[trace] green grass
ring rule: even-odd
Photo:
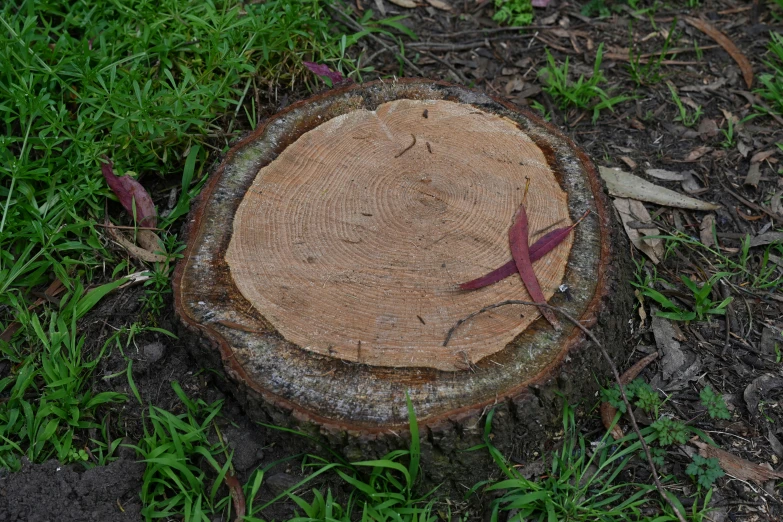
[[[758,75],[758,80],[763,86],[755,91],[763,98],[769,102],[771,109],[779,114],[783,114],[783,36],[771,30],[770,35],[770,42],[768,46],[768,55],[769,59],[765,61],[765,65],[772,71]]]
[[[165,307],[171,270],[181,246],[171,227],[187,213],[208,168],[243,130],[252,129],[268,107],[258,105],[279,88],[302,90],[318,81],[303,68],[302,60],[316,61],[355,76],[359,74],[346,52],[365,32],[381,30],[370,18],[363,19],[366,29],[358,34],[342,34],[324,10],[329,0],[274,0],[264,3],[244,3],[227,0],[134,0],[126,2],[111,0],[10,0],[0,6],[0,286],[0,333],[17,320],[20,326],[7,342],[0,340],[0,350],[13,366],[0,382],[0,466],[16,470],[22,454],[36,462],[55,456],[64,462],[83,459],[89,444],[105,459],[117,445],[112,441],[88,441],[85,430],[99,427],[101,405],[126,399],[118,394],[91,394],[91,375],[103,352],[88,355],[77,321],[126,274],[148,271],[143,303],[153,317]],[[135,174],[146,187],[165,186],[152,197],[161,202],[171,187],[179,188],[175,207],[159,223],[166,261],[150,267],[116,252],[99,224],[106,219],[134,224],[113,205],[106,217],[106,201],[113,198],[100,172],[100,158],[110,157],[118,174]],[[35,295],[57,278],[68,289],[60,303],[31,308]],[[114,282],[85,292],[84,287],[109,280]],[[382,30],[395,29],[393,19]]]
[[[548,49],[546,51],[547,65],[539,71],[539,76],[543,77],[545,83],[544,90],[551,95],[560,108],[564,110],[570,107],[576,107],[582,109],[591,109],[593,113],[593,123],[597,120],[602,110],[608,109],[613,111],[613,106],[632,98],[627,96],[617,96],[611,97],[600,85],[607,82],[600,68],[602,62],[603,44],[597,50],[592,76],[586,79],[582,74],[576,81],[572,81],[569,76],[569,56],[562,66],[558,66]]]
[[[42,314],[43,323],[35,313],[25,311],[18,319],[29,327],[24,329],[23,342],[14,345],[2,344],[0,350],[3,358],[15,367],[10,375],[0,380],[0,393],[4,399],[0,405],[0,466],[16,471],[20,466],[19,457],[23,455],[35,463],[54,457],[65,463],[84,459],[83,449],[89,442],[85,435],[86,430],[102,427],[98,419],[99,409],[105,405],[126,400],[124,395],[112,392],[92,393],[90,376],[103,355],[103,351],[88,359],[83,352],[86,337],[77,335],[77,321],[93,308],[102,297],[125,281],[119,280],[85,293],[83,287],[78,283],[63,296],[59,307],[48,309]]]

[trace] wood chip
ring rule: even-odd
[[[613,203],[618,212],[625,231],[633,245],[647,256],[654,264],[658,264],[662,260],[664,253],[664,246],[662,240],[658,239],[641,239],[645,236],[653,236],[661,234],[659,229],[652,224],[652,220],[650,214],[640,201],[626,198],[615,198]],[[631,224],[638,221],[649,224],[648,228],[639,228]]]
[[[615,169],[599,167],[600,175],[605,181],[610,194],[622,198],[630,198],[655,203],[661,205],[696,210],[717,210],[720,206],[693,198],[651,183],[637,176]]]
[[[699,441],[693,441],[692,444],[699,448],[699,454],[705,458],[717,458],[720,466],[727,474],[740,480],[753,481],[757,483],[762,483],[770,480],[783,478],[783,473],[775,471],[736,456],[719,448],[714,447]]]
[[[734,60],[738,64],[749,89],[752,85],[753,81],[753,72],[751,64],[744,55],[728,37],[705,20],[692,17],[684,17],[684,21],[707,35],[717,42]]]

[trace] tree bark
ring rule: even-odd
[[[506,306],[464,322],[445,347],[444,338],[456,321],[489,304],[511,299],[530,300],[518,274],[478,291],[460,291],[458,286],[511,260],[507,231],[526,190],[531,242],[551,229],[570,225],[589,210],[590,214],[561,245],[533,265],[546,298],[589,326],[614,356],[621,353],[632,306],[625,237],[618,233],[600,181],[590,160],[562,133],[533,114],[483,94],[441,82],[398,80],[341,87],[295,104],[276,115],[232,149],[204,189],[189,218],[187,247],[174,276],[175,308],[191,341],[188,345],[204,364],[226,372],[229,386],[252,419],[305,429],[352,459],[377,457],[406,443],[408,417],[404,395],[409,394],[421,427],[424,470],[432,482],[459,477],[485,460],[486,454],[461,451],[481,441],[486,413],[494,407],[493,443],[506,450],[543,449],[549,432],[561,424],[562,400],[590,402],[606,369],[600,354],[574,326],[564,321],[562,332],[553,330],[534,307]]]

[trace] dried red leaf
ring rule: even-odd
[[[142,227],[155,227],[157,224],[157,216],[155,207],[151,197],[141,184],[129,176],[124,176],[118,177],[113,172],[113,166],[112,162],[107,160],[107,162],[102,164],[101,169],[107,183],[119,200],[122,205],[129,214],[134,215],[134,202],[135,204],[135,215],[138,225]]]
[[[546,304],[546,299],[544,296],[532,266],[528,243],[529,239],[528,221],[524,204],[521,204],[515,215],[513,226],[509,229],[509,239],[511,250],[517,269],[524,284],[533,302]],[[552,310],[544,307],[538,307],[541,313],[556,330],[560,330],[560,324]]]
[[[327,66],[323,64],[319,64],[312,62],[304,61],[303,63],[307,69],[319,76],[325,76],[331,81],[332,85],[352,82],[348,79],[344,78],[342,74],[338,71],[333,71]]]
[[[243,520],[246,514],[246,501],[240,482],[230,470],[224,477],[226,484],[229,488],[233,502],[235,513],[235,521],[239,521]]]
[[[529,247],[529,253],[531,262],[535,262],[551,251],[558,245],[564,241],[571,231],[579,222],[578,220],[577,223],[550,231],[538,239],[534,244]],[[460,284],[460,289],[465,290],[475,290],[495,283],[518,272],[515,261],[512,259],[507,263],[483,276],[465,283]]]

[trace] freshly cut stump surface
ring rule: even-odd
[[[595,390],[595,377],[604,371],[599,352],[566,320],[558,333],[531,306],[507,305],[479,315],[459,327],[446,347],[443,339],[458,320],[488,305],[511,299],[530,300],[518,274],[477,291],[460,291],[458,286],[512,260],[507,235],[528,183],[527,205],[532,242],[551,229],[570,225],[589,210],[590,214],[561,245],[533,265],[546,298],[590,326],[615,354],[621,349],[630,302],[627,292],[615,292],[625,266],[601,185],[590,160],[556,129],[527,112],[461,87],[419,79],[346,86],[298,103],[281,112],[232,149],[203,192],[190,218],[188,246],[175,274],[175,307],[192,338],[191,347],[205,364],[223,368],[250,416],[269,422],[316,426],[334,444],[365,452],[367,441],[392,447],[388,433],[404,433],[407,423],[406,392],[443,461],[464,462],[467,448],[483,430],[479,418],[494,406],[498,444],[538,437],[558,419],[561,402],[555,391],[574,401]]]
[[[478,317],[458,330],[445,348],[443,344],[446,333],[458,320],[494,301],[530,298],[519,277],[512,277],[481,292],[458,292],[455,287],[510,260],[507,236],[511,218],[522,200],[527,179],[530,183],[527,201],[532,231],[571,224],[566,197],[542,150],[510,120],[454,101],[402,99],[383,103],[374,110],[361,109],[342,114],[303,134],[273,161],[260,169],[236,212],[226,260],[237,288],[286,340],[315,353],[374,366],[430,368],[455,372],[500,351],[539,317],[536,307],[512,307]],[[562,283],[572,238],[536,264],[536,272],[548,298]]]

